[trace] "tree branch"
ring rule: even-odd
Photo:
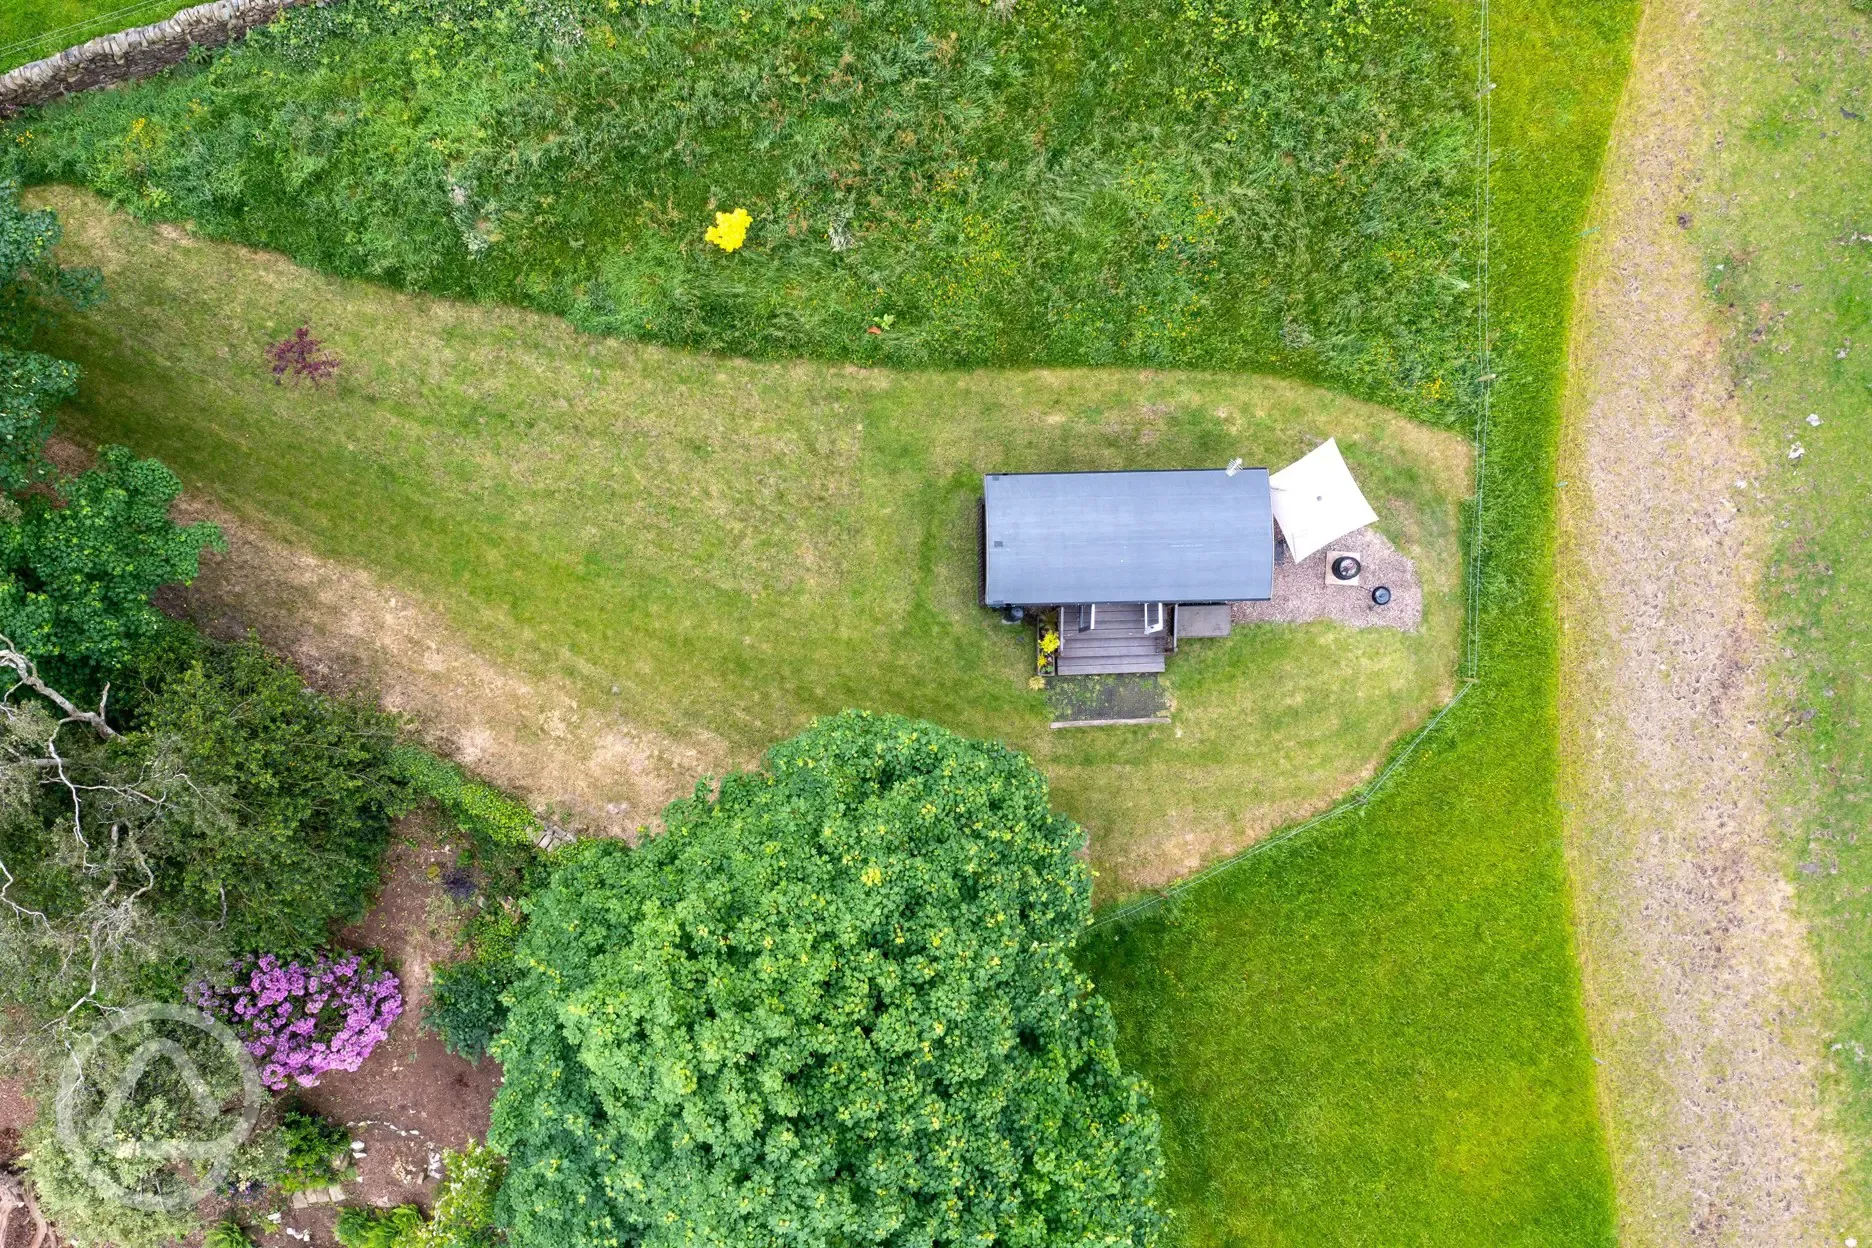
[[[49,686],[41,679],[33,662],[14,648],[11,639],[0,633],[0,666],[10,668],[18,675],[20,682],[38,693],[59,708],[65,715],[65,722],[80,722],[91,726],[101,738],[114,738],[119,735],[107,722],[104,712],[109,690],[108,683],[104,689],[97,712],[80,710],[63,695]]]

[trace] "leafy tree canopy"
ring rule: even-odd
[[[50,210],[27,211],[19,205],[17,184],[0,181],[0,489],[15,490],[44,474],[43,446],[52,429],[52,411],[76,392],[77,369],[73,364],[25,349],[53,303],[62,302],[78,307],[91,306],[102,296],[101,277],[95,269],[64,268],[52,258],[62,232],[57,218]]]
[[[116,676],[110,717],[124,730],[106,738],[83,723],[58,724],[46,702],[15,688],[0,696],[0,1006],[19,1004],[32,1016],[62,1017],[83,1001],[106,1007],[140,999],[173,999],[187,979],[245,951],[301,953],[328,940],[332,922],[357,917],[377,882],[377,865],[392,819],[409,807],[408,788],[394,765],[395,721],[361,701],[323,697],[254,642],[227,645],[206,640],[184,625],[171,623]]]
[[[149,854],[158,874],[158,904],[217,923],[231,949],[306,953],[328,940],[332,921],[359,917],[378,881],[378,864],[392,821],[412,804],[393,763],[397,723],[363,699],[324,697],[308,689],[295,672],[252,641],[229,645],[203,642],[191,629],[166,627],[163,642],[139,653],[134,679],[143,683],[124,704],[132,726],[119,745],[124,755],[146,769],[170,762],[218,800],[212,816],[170,819]]]
[[[1076,857],[1081,830],[1049,809],[1046,782],[1020,754],[906,719],[852,712],[823,721],[769,752],[765,773],[730,775],[713,801],[704,790],[667,808],[665,833],[638,851],[610,842],[580,846],[533,903],[507,1027],[494,1050],[506,1066],[489,1139],[511,1159],[502,1212],[517,1248],[581,1245],[1144,1245],[1161,1229],[1151,1196],[1161,1168],[1157,1118],[1140,1083],[1119,1067],[1109,1009],[1067,957],[1089,916],[1089,869]]]
[[[19,203],[17,182],[0,180],[0,344],[23,348],[41,323],[46,299],[57,299],[82,307],[94,304],[102,295],[101,275],[93,268],[66,268],[57,264],[53,255],[63,231],[55,213],[48,209],[26,210]]]
[[[29,496],[23,505],[9,505],[11,523],[0,524],[0,630],[19,650],[41,661],[54,660],[55,671],[88,675],[124,664],[136,644],[154,635],[163,620],[150,601],[151,592],[162,585],[193,580],[204,548],[225,549],[220,533],[211,523],[177,526],[167,513],[182,489],[176,477],[157,460],[138,460],[125,448],[107,448],[96,468],[57,486],[57,504],[44,496]]]
[[[76,395],[78,370],[74,364],[38,352],[18,350],[0,344],[0,489],[18,490],[45,474],[44,446],[54,429],[54,412],[59,404]]]

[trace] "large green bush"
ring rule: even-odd
[[[510,1158],[500,1209],[516,1246],[709,1245],[1150,1244],[1160,1228],[1151,1197],[1161,1169],[1157,1118],[1141,1085],[1118,1066],[1109,1011],[1067,955],[1088,920],[1090,883],[1077,826],[1049,809],[1046,782],[1020,754],[902,718],[847,712],[773,748],[764,773],[734,775],[665,811],[667,831],[638,851],[613,842],[582,844],[536,898],[519,956],[524,971],[496,1054],[506,1066],[489,1140]]]
[[[172,623],[115,673],[111,718],[122,734],[106,742],[81,725],[58,728],[41,703],[17,692],[0,700],[0,866],[10,878],[8,899],[23,908],[0,910],[0,1000],[56,1017],[84,999],[106,1006],[131,1000],[176,999],[185,981],[243,951],[299,952],[326,942],[333,923],[360,915],[374,887],[391,820],[408,806],[406,790],[390,764],[396,722],[360,701],[324,697],[254,643],[219,644]],[[82,826],[73,825],[74,801],[81,801]],[[53,781],[61,773],[76,789]]]
[[[26,1168],[42,1212],[57,1226],[61,1239],[81,1248],[165,1248],[184,1239],[199,1226],[199,1218],[190,1210],[176,1212],[136,1209],[101,1193],[75,1164],[54,1134],[50,1115],[43,1115],[27,1138]],[[126,1182],[142,1176],[144,1157],[127,1149],[127,1163],[113,1167],[113,1177]],[[139,1135],[126,1130],[126,1144],[141,1143]],[[137,1104],[132,1111],[146,1108]]]
[[[518,916],[501,907],[476,916],[468,925],[469,957],[436,968],[432,978],[432,999],[424,1014],[424,1023],[442,1039],[447,1050],[477,1063],[490,1049],[506,1022],[507,1008],[502,998],[519,974],[514,950],[521,928]]]
[[[8,143],[32,178],[81,181],[144,213],[192,221],[210,233],[279,248],[322,268],[438,291],[529,302],[599,331],[736,353],[901,363],[1117,363],[1270,369],[1318,377],[1450,421],[1461,412],[1472,372],[1470,38],[1448,5],[1400,0],[856,0],[840,4],[580,0],[353,0],[299,9],[210,64],[121,92],[97,93],[14,124]],[[754,217],[746,247],[728,256],[703,241],[714,211],[739,207]]]
[[[217,527],[205,522],[180,527],[170,519],[169,509],[181,492],[180,480],[157,460],[139,459],[123,447],[106,448],[96,468],[58,483],[53,494],[30,494],[0,519],[0,632],[23,652],[52,665],[53,670],[82,684],[127,662],[133,649],[159,632],[163,618],[152,604],[150,595],[160,586],[193,580],[202,550],[226,546]]]
[[[125,703],[130,728],[120,749],[143,764],[167,757],[186,770],[198,788],[216,795],[226,817],[171,821],[153,855],[162,903],[183,913],[218,920],[230,948],[286,954],[311,950],[329,940],[332,922],[359,917],[375,888],[391,822],[411,805],[409,791],[393,764],[397,723],[361,697],[329,697],[310,690],[296,672],[253,641],[216,643],[176,627],[124,677],[136,687]]]
[[[44,1091],[41,1115],[28,1135],[24,1162],[45,1216],[56,1226],[62,1241],[86,1248],[166,1248],[188,1236],[199,1223],[197,1212],[185,1199],[188,1188],[203,1176],[167,1150],[177,1141],[200,1142],[221,1138],[237,1126],[244,1095],[239,1069],[217,1040],[193,1025],[158,1019],[131,1024],[84,1054],[85,1080],[71,1091],[72,1136],[59,1133],[51,1089]],[[222,1179],[230,1187],[252,1178],[271,1181],[278,1165],[275,1133],[262,1129],[235,1150]],[[118,1186],[122,1194],[143,1198],[171,1198],[175,1210],[135,1208],[96,1181],[98,1177]],[[151,1061],[150,1050],[156,1043],[170,1047]]]

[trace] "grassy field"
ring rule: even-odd
[[[1496,371],[1500,374],[1487,480],[1487,561],[1482,599],[1483,679],[1384,795],[1358,815],[1267,852],[1184,896],[1173,909],[1095,934],[1084,960],[1120,1015],[1123,1050],[1157,1086],[1170,1161],[1169,1188],[1186,1244],[1564,1245],[1613,1243],[1615,1216],[1580,1009],[1554,797],[1554,643],[1551,575],[1552,471],[1569,278],[1580,225],[1628,59],[1633,6],[1497,2],[1493,8]]]
[[[1735,35],[1711,55],[1712,129],[1726,138],[1711,157],[1712,175],[1695,205],[1694,236],[1706,253],[1709,290],[1734,327],[1728,346],[1740,395],[1776,469],[1759,485],[1775,507],[1777,546],[1763,597],[1778,631],[1784,661],[1778,689],[1789,873],[1804,904],[1838,1013],[1833,1049],[1836,1104],[1855,1144],[1861,1217],[1872,1189],[1872,989],[1872,845],[1865,833],[1872,793],[1872,570],[1872,513],[1866,490],[1872,467],[1872,119],[1872,81],[1865,56],[1872,15],[1846,5],[1804,2],[1769,6],[1725,5]]]
[[[84,179],[146,212],[266,244],[340,271],[533,303],[611,330],[677,342],[868,361],[1002,358],[1273,368],[1326,379],[1449,424],[1471,413],[1468,9],[1323,4],[1270,54],[1203,5],[1099,11],[1128,37],[1099,41],[1067,5],[998,27],[875,20],[858,51],[914,87],[836,102],[852,77],[783,30],[742,41],[730,24],[618,37],[642,61],[584,80],[585,51],[540,59],[530,98],[507,77],[485,98],[415,57],[377,87],[347,46],[313,39],[223,58],[210,70],[28,120],[27,171]],[[90,370],[75,424],[164,456],[196,485],[321,552],[389,571],[442,601],[460,624],[596,687],[668,690],[641,713],[680,731],[708,712],[738,741],[771,740],[789,715],[850,702],[910,711],[1035,748],[1069,810],[1129,802],[1160,836],[1178,805],[1239,798],[1239,787],[1332,770],[1303,728],[1370,743],[1334,780],[1363,770],[1448,677],[1448,650],[1437,650],[1378,723],[1368,707],[1321,723],[1317,693],[1343,643],[1329,634],[1252,632],[1181,660],[1176,693],[1185,734],[1048,738],[1020,644],[968,608],[966,514],[981,456],[1049,456],[1052,466],[1220,462],[1233,452],[1277,462],[1323,414],[1350,422],[1372,410],[1287,384],[1211,375],[883,373],[722,362],[587,341],[517,314],[334,291],[261,259],[233,282],[180,241],[107,306],[54,341]],[[1615,1220],[1580,1006],[1554,797],[1553,457],[1567,290],[1579,229],[1627,59],[1633,5],[1499,0],[1494,7],[1496,401],[1480,591],[1484,679],[1376,803],[1086,943],[1085,961],[1120,1015],[1124,1053],[1159,1089],[1178,1239],[1187,1244],[1606,1245]],[[245,359],[303,318],[357,358],[354,398],[269,393]],[[1419,541],[1455,535],[1405,431],[1372,415],[1354,465],[1421,516]],[[702,252],[698,214],[742,197],[777,228],[736,259]],[[610,150],[581,122],[594,81],[616,87],[627,130]],[[666,73],[672,47],[721,58],[750,90],[724,96],[715,77]],[[823,247],[829,212],[850,201],[860,245]],[[373,300],[374,317],[320,319],[313,298]],[[1019,117],[1019,129],[946,133],[942,117]],[[621,205],[609,187],[653,169],[656,195]],[[382,28],[369,58],[429,39]],[[612,405],[630,375],[653,380],[654,397]],[[111,267],[110,238],[77,237]],[[915,99],[914,119],[871,104]],[[1071,100],[1044,87],[1097,83]]]
[[[11,0],[0,8],[0,72],[54,53],[106,33],[160,21],[200,0]]]
[[[1166,879],[1342,793],[1450,691],[1459,632],[1458,501],[1468,491],[1469,451],[1462,439],[1307,386],[1250,377],[1100,372],[897,373],[818,364],[769,365],[695,356],[590,337],[536,314],[455,304],[314,275],[275,257],[163,235],[76,192],[40,192],[66,221],[66,259],[102,266],[110,298],[94,312],[68,318],[49,348],[83,365],[83,392],[66,428],[161,456],[197,491],[322,555],[371,569],[438,604],[494,655],[570,680],[592,704],[617,704],[642,727],[674,736],[703,728],[748,759],[816,714],[857,706],[900,711],[1017,743],[1046,768],[1062,806],[1091,827],[1107,894]],[[1327,435],[1337,435],[1400,546],[1419,554],[1429,590],[1426,627],[1416,634],[1325,625],[1247,627],[1221,643],[1191,642],[1169,666],[1176,728],[1049,733],[1044,697],[1027,689],[1033,639],[977,607],[976,503],[983,471],[1013,468],[1067,469],[1287,462]],[[261,348],[305,320],[346,360],[341,381],[323,391],[274,385]]]
[[[1471,367],[1469,61],[1462,12],[1437,0],[1303,0],[1262,8],[1218,0],[1126,0],[1093,6],[1052,0],[858,0],[842,5],[618,4],[601,0],[352,0],[298,11],[201,68],[59,105],[13,124],[0,151],[22,160],[28,180],[84,183],[141,212],[284,253],[323,270],[427,291],[531,304],[607,334],[750,356],[926,365],[1150,365],[1298,374],[1451,425],[1465,418]],[[728,256],[703,242],[714,212],[737,207],[754,218],[745,247]]]

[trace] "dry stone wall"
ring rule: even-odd
[[[0,75],[0,116],[71,93],[142,78],[183,61],[192,48],[224,44],[271,20],[280,10],[313,0],[215,0],[180,11],[162,22],[105,35]]]

